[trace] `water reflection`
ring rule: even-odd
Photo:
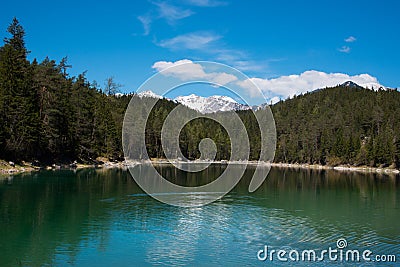
[[[228,164],[223,166],[214,164],[212,168],[194,173],[189,171],[190,179],[187,172],[177,172],[173,175],[165,174],[166,179],[161,175],[164,169],[176,169],[171,166],[165,166],[159,165],[157,170],[151,163],[129,167],[129,171],[136,183],[147,193],[161,202],[180,207],[192,207],[205,205],[219,199],[234,188],[241,178],[246,170],[246,165],[240,164]],[[186,170],[195,170],[197,165],[204,165],[202,164],[191,164],[182,164]],[[209,172],[209,169],[213,170],[218,169],[220,174],[215,176],[215,172]]]
[[[396,253],[400,251],[399,205],[400,189],[398,177],[373,174],[345,173],[330,171],[272,169],[268,178],[256,192],[248,194],[248,186],[254,169],[248,167],[244,177],[230,193],[217,202],[199,208],[182,208],[165,205],[144,194],[125,170],[81,170],[75,173],[70,171],[40,172],[33,175],[19,175],[10,180],[2,180],[0,187],[0,266],[30,265],[85,265],[98,266],[121,265],[168,265],[172,266],[189,265],[258,265],[255,254],[264,244],[302,249],[315,249],[331,247],[338,238],[345,237],[352,248],[369,248],[376,253]],[[173,180],[185,183],[186,176],[173,176],[174,170],[167,166],[157,166],[160,172],[171,174]],[[224,169],[220,166],[214,166],[212,171],[217,175]],[[198,177],[196,182],[204,182]]]

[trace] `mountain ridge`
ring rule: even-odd
[[[166,99],[186,106],[201,113],[210,113],[228,111],[234,111],[254,109],[265,107],[267,105],[271,105],[271,103],[267,102],[257,106],[251,106],[239,103],[230,97],[221,95],[214,95],[206,97],[199,96],[195,94],[186,95],[175,97],[174,99],[166,98],[157,94],[150,90],[146,90],[138,93],[137,95],[140,97],[149,97],[161,99],[165,98]],[[338,85],[347,88],[352,88],[370,90],[376,91],[377,90],[386,90],[390,88],[388,88],[376,83],[372,83],[362,86],[350,80]],[[310,93],[317,92],[324,89],[324,88],[312,90]]]

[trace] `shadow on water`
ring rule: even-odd
[[[11,180],[0,180],[0,266],[26,265],[30,266],[49,265],[86,265],[101,266],[134,264],[139,265],[159,264],[166,265],[221,265],[256,265],[255,253],[265,244],[278,247],[307,248],[321,249],[333,246],[338,238],[346,238],[351,247],[372,249],[376,252],[397,253],[400,249],[400,177],[371,174],[272,168],[268,178],[256,192],[248,194],[248,186],[254,169],[249,167],[239,184],[221,200],[203,207],[193,208],[172,207],[152,199],[141,190],[126,171],[114,170],[44,171],[27,175],[17,175]],[[170,166],[158,166],[158,171],[175,182],[184,185],[203,184],[214,179],[224,170],[224,166],[215,165],[205,174],[199,175],[178,173]]]
[[[79,251],[80,243],[95,236],[106,240],[108,223],[111,221],[107,212],[105,203],[98,199],[109,199],[139,190],[125,171],[113,171],[109,173],[104,173],[93,170],[80,170],[75,173],[71,171],[43,171],[30,175],[24,174],[15,176],[12,180],[3,180],[0,186],[0,248],[2,252],[0,258],[0,266],[7,266],[19,264],[37,266],[45,264],[52,264],[57,250],[64,249],[72,261]],[[96,222],[101,221],[101,225]]]

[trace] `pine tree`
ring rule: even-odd
[[[25,32],[15,17],[7,30],[11,37],[3,39],[5,44],[0,51],[0,77],[1,99],[3,131],[3,136],[2,149],[4,157],[19,158],[23,155],[24,158],[33,158],[36,153],[39,129],[38,104],[36,92],[32,86],[33,82],[33,69],[26,57],[28,53],[24,42]]]

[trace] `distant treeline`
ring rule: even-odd
[[[10,36],[4,39],[4,44],[0,49],[0,158],[10,160],[38,160],[43,163],[80,161],[91,162],[100,156],[116,160],[123,160],[121,133],[125,110],[130,100],[134,95],[115,95],[119,86],[110,77],[102,90],[98,84],[88,82],[84,73],[72,78],[68,73],[69,66],[65,57],[59,63],[48,58],[39,63],[36,59],[31,62],[27,59],[28,52],[24,41],[25,31],[15,18],[8,28]],[[339,86],[317,91],[282,101],[272,106],[277,128],[277,145],[275,161],[294,163],[345,164],[378,166],[383,165],[400,167],[400,93],[395,90],[386,90],[373,91],[353,86],[349,87]],[[191,159],[200,158],[198,143],[204,138],[208,137],[214,140],[218,150],[216,159],[230,159],[230,141],[224,127],[208,119],[196,119],[186,125],[180,135],[180,147],[184,155]],[[160,134],[163,122],[168,114],[177,104],[162,98],[157,104],[150,115],[146,127],[146,135],[147,151],[150,157],[163,157]],[[259,159],[260,133],[254,115],[250,110],[237,112],[247,128],[251,146],[250,159]]]

